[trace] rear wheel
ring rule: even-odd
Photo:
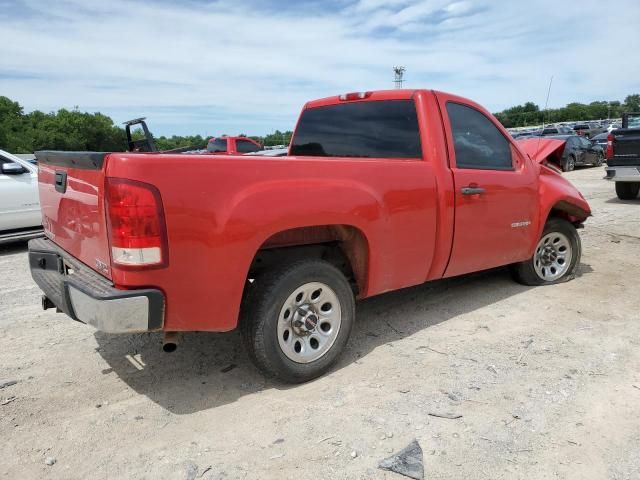
[[[355,316],[355,304],[354,295],[347,279],[342,272],[327,262],[320,260],[303,260],[270,272],[255,281],[244,301],[241,325],[244,342],[253,361],[264,373],[289,383],[299,383],[313,379],[325,373],[335,362],[347,343]]]
[[[565,281],[573,275],[581,257],[581,244],[579,235],[575,227],[568,221],[558,218],[551,218],[546,224],[533,256],[528,260],[512,266],[512,272],[517,282],[527,285],[540,285],[553,284]]]
[[[616,193],[619,199],[624,200],[632,200],[636,198],[640,190],[640,182],[616,182],[615,185]]]

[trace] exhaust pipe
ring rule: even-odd
[[[56,308],[56,306],[47,296],[43,295],[41,298],[42,309],[45,310],[53,308]]]
[[[177,340],[178,334],[175,332],[165,332],[163,340],[163,351],[168,353],[173,352],[177,349]]]

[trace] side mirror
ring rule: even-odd
[[[1,169],[1,173],[7,175],[19,175],[27,172],[27,169],[20,165],[16,163],[10,162],[12,163],[3,163]]]

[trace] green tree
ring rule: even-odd
[[[627,96],[624,101],[624,103],[626,111],[631,112],[640,112],[640,94],[634,94]]]

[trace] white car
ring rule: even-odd
[[[42,221],[38,190],[37,166],[25,160],[19,158],[0,149],[0,244],[18,240],[24,240],[37,237],[42,235]]]

